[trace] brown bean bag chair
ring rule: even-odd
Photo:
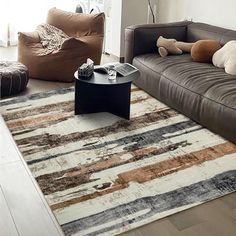
[[[86,14],[66,12],[55,8],[49,9],[47,20],[47,24],[54,26],[61,30],[71,38],[65,40],[60,49],[53,52],[50,52],[42,46],[38,32],[24,33],[20,32],[18,37],[19,41],[18,46],[18,61],[22,63],[28,67],[30,77],[44,80],[48,80],[68,82],[72,82],[74,79],[74,73],[80,65],[86,62],[87,58],[91,58],[96,64],[100,64],[103,44],[104,30],[104,13],[96,14]]]

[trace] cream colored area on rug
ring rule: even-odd
[[[131,108],[131,119],[128,121],[107,113],[102,113],[74,116],[74,88],[58,90],[0,101],[0,110],[24,158],[37,181],[45,197],[66,235],[115,235],[183,210],[236,191],[236,146],[211,132],[161,103],[136,87],[132,85]]]

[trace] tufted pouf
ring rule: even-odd
[[[5,62],[0,62],[0,84],[1,90],[0,97],[13,95],[18,93],[24,90],[28,84],[29,76],[28,70],[26,66],[18,62],[11,62],[3,61]]]

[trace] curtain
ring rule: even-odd
[[[0,46],[6,46],[4,47],[15,45],[17,44],[17,34],[20,30],[24,32],[34,31],[37,26],[42,23],[45,23],[48,10],[53,7],[56,7],[63,10],[75,12],[76,6],[79,1],[77,0],[18,0],[1,0],[0,3]]]
[[[0,46],[7,46],[8,30],[8,21],[9,23],[8,18],[7,12],[8,10],[8,5],[6,0],[2,0],[0,4]]]

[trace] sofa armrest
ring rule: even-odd
[[[162,36],[168,38],[174,38],[180,41],[186,41],[187,30],[187,26],[193,22],[184,21],[182,22],[171,23],[161,24],[152,24],[136,25],[130,26],[125,29],[125,62],[132,63],[134,57],[138,55],[149,53],[153,53],[158,52],[156,45],[156,42],[159,36]]]

